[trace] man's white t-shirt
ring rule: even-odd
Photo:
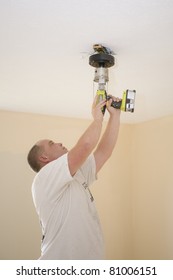
[[[96,169],[94,156],[91,154],[82,166],[73,177],[71,176],[68,165],[67,154],[66,154],[44,166],[36,176],[33,182],[32,188],[33,200],[41,223],[43,238],[41,248],[41,255],[40,259],[57,259],[68,260],[77,259],[81,260],[88,259],[104,259],[104,249],[102,232],[93,197],[89,189],[89,187],[96,178]]]

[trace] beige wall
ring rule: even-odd
[[[173,259],[173,116],[171,116],[137,125],[133,126],[132,162],[133,170],[133,229],[134,251],[134,258],[139,259]]]
[[[117,146],[111,158],[101,171],[97,182],[93,185],[92,189],[100,216],[104,232],[108,259],[173,259],[173,221],[172,217],[173,209],[172,199],[173,195],[173,174],[172,170],[173,162],[173,116],[136,125],[121,125]],[[32,202],[31,191],[31,184],[35,173],[28,166],[26,160],[27,153],[32,144],[41,138],[49,138],[61,141],[69,148],[74,144],[90,122],[83,120],[1,111],[0,118],[1,135],[0,140],[0,164],[1,168],[0,183],[0,220],[1,224],[0,239],[0,259],[35,259],[39,257],[40,251],[40,228],[37,216]]]

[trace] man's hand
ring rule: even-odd
[[[111,106],[112,101],[117,101],[117,102],[121,101],[121,99],[117,97],[111,96],[111,97],[107,102],[106,104],[108,112],[109,112],[111,116],[112,115],[116,114],[117,115],[118,114],[119,115],[121,111],[120,109],[115,109],[115,108]]]
[[[106,100],[102,100],[101,102],[97,103],[98,96],[95,96],[94,101],[92,107],[92,113],[94,120],[98,120],[102,121],[103,119],[103,114],[101,108],[105,106],[106,104]]]

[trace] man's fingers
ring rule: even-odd
[[[111,97],[108,101],[107,99],[106,106],[109,107],[110,107],[112,103],[112,99],[113,100]]]
[[[93,107],[101,107],[105,105],[106,103],[106,99],[99,101],[98,100],[98,96],[97,96],[94,98]]]

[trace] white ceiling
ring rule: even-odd
[[[7,110],[38,113],[81,118],[91,118],[91,103],[97,87],[93,88],[94,68],[90,66],[88,62],[92,49],[93,44],[100,43],[109,47],[116,53],[116,65],[109,69],[108,93],[121,97],[124,90],[129,89],[137,89],[135,113],[122,113],[122,121],[126,123],[135,123],[173,114],[173,0],[167,0],[0,0],[0,109]]]

